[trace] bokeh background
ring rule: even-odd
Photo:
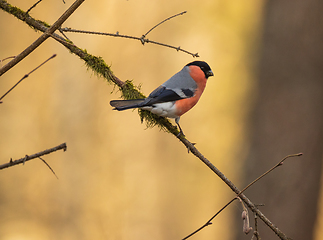
[[[0,161],[5,164],[10,158],[17,159],[66,142],[68,147],[66,152],[60,151],[44,157],[59,177],[58,181],[41,160],[36,160],[0,171],[0,238],[5,240],[36,239],[181,239],[202,225],[234,196],[225,184],[187,150],[175,137],[156,128],[148,129],[141,123],[136,111],[117,112],[110,109],[109,100],[120,98],[120,92],[87,69],[84,63],[53,39],[49,39],[25,59],[0,78],[0,96],[24,75],[56,52],[57,57],[32,74],[4,99],[0,107]],[[208,82],[206,90],[196,107],[182,117],[181,124],[189,140],[197,143],[196,147],[241,189],[288,154],[303,152],[303,157],[291,159],[246,192],[253,202],[266,204],[261,209],[267,217],[292,239],[323,239],[321,182],[323,86],[323,4],[321,0],[271,1],[250,0],[246,1],[185,1],[113,0],[109,1],[85,1],[65,23],[63,27],[140,36],[163,19],[183,11],[188,13],[163,24],[148,35],[149,39],[177,46],[200,55],[200,59],[208,62],[215,74]],[[68,37],[78,46],[97,56],[101,56],[121,80],[133,80],[146,95],[193,59],[190,55],[166,48],[150,44],[143,46],[138,41],[109,37],[69,33]],[[0,11],[0,59],[17,55],[41,35],[6,12]],[[237,201],[213,220],[213,224],[196,235],[191,239],[251,239],[242,233],[241,206]],[[66,5],[61,1],[43,1],[29,14],[52,25],[73,1],[66,0]],[[263,223],[259,223],[260,236],[264,239],[278,239]],[[26,11],[35,1],[10,0],[10,3]]]

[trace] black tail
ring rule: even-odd
[[[134,99],[130,100],[114,100],[110,101],[110,105],[115,108],[113,109],[116,110],[120,111],[134,108],[141,107],[141,104],[146,100],[144,99]]]

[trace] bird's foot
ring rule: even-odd
[[[184,138],[185,136],[183,132],[184,131],[181,131],[176,135],[178,138],[182,135]]]

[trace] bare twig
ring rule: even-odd
[[[167,21],[173,18],[184,14],[188,12],[186,11],[182,11],[184,12],[179,13],[165,19],[159,23],[157,24],[149,30],[143,35],[144,38],[154,29],[158,26]]]
[[[195,234],[201,230],[205,227],[210,225],[212,220],[221,212],[233,202],[234,200],[239,199],[239,201],[243,200],[252,211],[254,212],[255,216],[257,216],[260,212],[263,218],[261,218],[273,231],[282,239],[289,239],[275,226],[262,214],[257,207],[260,205],[255,205],[251,202],[250,201],[251,205],[248,205],[248,200],[242,193],[245,191],[255,183],[279,166],[281,166],[285,160],[291,157],[302,156],[302,152],[297,154],[292,154],[285,157],[281,160],[273,167],[249,184],[232,199],[222,208],[210,219],[208,220],[206,224],[205,224],[194,232],[189,235],[182,240],[186,239]],[[225,179],[220,178],[224,181],[230,186],[232,183],[223,176],[224,178]],[[189,142],[186,146],[191,150]],[[246,200],[241,199],[241,194],[245,199]],[[248,228],[249,227],[244,228],[247,230]],[[207,161],[205,164],[208,165]],[[236,191],[231,187],[232,190]],[[210,168],[213,166],[209,166]],[[276,228],[275,230],[272,228]],[[193,143],[192,146],[194,147]],[[243,207],[245,208],[244,204]],[[257,231],[257,229],[254,230]]]
[[[254,221],[255,227],[252,238],[250,239],[253,240],[254,238],[254,236],[256,240],[259,240],[260,238],[260,236],[258,230],[258,220],[257,213],[255,213],[254,216]]]
[[[292,157],[302,156],[304,154],[302,153],[296,153],[298,154],[294,154],[288,155],[281,160],[274,166],[263,174],[256,179],[245,187],[241,192],[239,195],[249,188],[252,185],[268,174],[272,171],[278,167],[282,165],[285,160]]]
[[[43,34],[33,43],[22,52],[19,54],[12,60],[0,69],[0,76],[2,75],[22,60],[38,47],[41,44],[50,36],[50,34],[54,33],[67,19],[84,1],[85,0],[76,0],[69,9],[67,9],[64,13],[51,27],[47,29],[45,33]]]
[[[3,59],[0,59],[0,69],[2,66],[2,62],[4,62],[6,60],[17,57],[15,56],[9,56],[11,57],[7,57]]]
[[[27,14],[41,2],[43,0],[39,0],[29,8],[26,13]]]
[[[229,205],[238,198],[234,198],[223,207],[215,214],[202,226],[198,229],[190,234],[181,240],[185,240],[192,236],[203,229],[204,228],[212,224],[212,220],[220,213]]]
[[[37,157],[45,163],[45,164],[51,171],[55,176],[58,180],[58,178],[56,174],[52,168],[50,166],[43,158],[39,157]]]
[[[206,158],[199,152],[195,146],[184,137],[182,135],[178,135],[179,131],[169,121],[164,118],[156,117],[159,124],[165,129],[177,137],[185,146],[188,149],[197,157],[230,187],[232,191],[239,195],[239,196],[253,212],[257,214],[262,221],[274,232],[278,235],[277,236],[284,240],[288,239],[286,235],[277,227],[243,194],[241,192],[224,174],[220,171]],[[76,46],[72,44],[67,42],[65,39],[54,33],[51,35],[56,37],[54,38],[61,43],[73,53],[77,55],[87,63],[91,60],[99,61],[100,65],[101,63],[99,70],[91,66],[92,70],[96,72],[101,76],[114,83],[121,88],[128,87],[128,85],[115,76],[109,68],[108,66],[101,66],[105,64],[101,59],[89,54]],[[9,13],[14,15],[21,20],[32,26],[36,29],[45,32],[48,28],[44,22],[39,21],[29,17],[25,19],[19,14],[17,14],[13,11],[11,11],[11,7],[4,0],[0,0],[0,7]],[[136,89],[131,89],[134,96],[143,95]]]
[[[89,34],[102,35],[115,37],[132,39],[140,41],[143,45],[146,43],[151,43],[162,46],[174,49],[178,51],[181,51],[188,54],[193,56],[194,57],[199,57],[199,54],[197,53],[193,53],[183,49],[181,47],[177,47],[170,45],[150,40],[144,37],[144,34],[142,37],[138,37],[127,35],[123,35],[118,32],[116,33],[109,33],[92,31],[80,30],[69,28],[65,27],[60,29],[61,31],[66,32],[82,33]]]
[[[67,149],[67,147],[66,142],[55,147],[30,155],[27,155],[24,157],[13,161],[12,159],[7,163],[0,165],[0,170],[10,167],[20,164],[23,164],[28,161],[33,159],[38,158],[44,155],[46,155],[59,150],[63,150],[66,151]]]
[[[29,75],[35,71],[47,62],[53,58],[56,57],[56,54],[53,54],[53,55],[42,63],[37,67],[28,73],[23,76],[16,84],[7,91],[4,95],[0,97],[0,103],[2,99],[11,91],[21,82],[26,78],[30,76]]]
[[[65,38],[66,39],[69,41],[71,41],[62,30],[61,28],[58,29],[60,32]],[[52,37],[53,37],[53,36],[52,35]]]
[[[162,46],[174,49],[178,51],[181,51],[188,54],[193,56],[194,57],[199,57],[198,53],[192,53],[188,51],[183,49],[179,46],[180,47],[177,47],[170,45],[147,39],[146,36],[154,29],[158,26],[167,21],[177,16],[182,15],[186,13],[186,11],[185,11],[178,14],[172,16],[164,20],[153,27],[140,37],[138,37],[127,35],[123,35],[118,32],[116,33],[110,33],[100,32],[90,31],[80,30],[69,28],[60,28],[61,33],[62,32],[70,32],[81,33],[90,34],[103,35],[130,39],[139,40],[143,45],[146,43],[151,43]]]

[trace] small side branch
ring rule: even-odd
[[[256,179],[249,184],[240,192],[221,172],[218,173],[219,170],[210,163],[204,156],[200,154],[196,155],[195,146],[185,139],[180,139],[185,145],[192,153],[198,157],[228,185],[233,191],[237,193],[236,197],[232,199],[214,215],[202,226],[182,240],[185,240],[200,231],[207,226],[211,225],[212,223],[211,221],[235,200],[238,199],[241,203],[243,207],[242,217],[243,221],[243,233],[248,234],[252,229],[249,223],[249,217],[247,209],[243,202],[245,202],[248,207],[252,210],[256,217],[260,216],[261,220],[268,226],[278,235],[280,239],[289,239],[281,231],[262,214],[256,205],[252,203],[249,199],[247,199],[243,193],[245,191],[255,183],[265,176],[278,167],[282,165],[285,160],[292,157],[302,156],[304,154],[300,153],[288,155],[281,160],[274,166]],[[255,237],[259,237],[257,225],[255,227],[255,231],[254,235],[258,235]]]
[[[29,8],[26,13],[28,14],[31,10],[37,6],[42,0],[39,0]]]
[[[13,161],[12,159],[7,163],[0,165],[0,170],[10,167],[20,164],[23,164],[28,161],[33,159],[38,158],[44,155],[46,155],[59,150],[63,150],[66,151],[67,149],[67,147],[66,142],[55,147],[48,149],[45,150],[31,155],[27,155],[24,157]]]
[[[188,12],[186,11],[182,11],[184,12],[179,13],[165,19],[159,23],[157,24],[149,30],[143,35],[145,37],[154,29],[163,23],[173,18],[184,14]]]
[[[109,36],[123,38],[131,39],[140,41],[143,45],[146,43],[150,43],[166,47],[174,49],[188,54],[193,56],[194,57],[199,57],[199,54],[197,53],[193,53],[183,49],[179,46],[180,47],[177,47],[170,45],[147,39],[144,34],[142,37],[138,37],[127,35],[120,34],[119,32],[115,33],[110,33],[91,31],[81,30],[64,27],[66,28],[61,28],[60,31],[65,32],[83,33],[86,34],[102,35]]]
[[[302,153],[296,153],[298,154],[294,154],[288,155],[281,160],[274,166],[263,174],[256,179],[245,187],[240,193],[238,196],[245,191],[251,186],[265,176],[275,169],[283,164],[285,160],[289,158],[294,157],[302,156],[304,154]]]
[[[10,92],[21,82],[26,78],[30,76],[29,75],[35,71],[47,62],[57,56],[55,55],[57,54],[53,54],[53,55],[38,66],[28,73],[23,76],[16,84],[7,91],[4,95],[0,97],[0,102],[1,104],[1,100]]]
[[[153,121],[153,126],[157,125],[171,133],[176,137],[198,158],[211,170],[225,183],[228,185],[233,192],[237,194],[246,205],[250,209],[274,232],[281,239],[288,240],[288,237],[263,214],[237,187],[218,169],[205,157],[202,154],[197,148],[182,135],[178,136],[179,132],[178,129],[174,126],[165,118],[157,116],[149,112],[143,110],[139,111],[141,119],[145,119],[147,121]],[[129,81],[124,82],[115,76],[111,70],[105,63],[102,58],[91,55],[74,45],[55,33],[49,35],[54,37],[54,39],[61,43],[73,53],[78,56],[86,62],[87,66],[100,76],[104,77],[108,82],[112,82],[122,90],[122,94],[125,99],[133,99],[144,95]],[[0,0],[0,8],[11,14],[16,16],[19,19],[27,23],[35,29],[45,32],[50,26],[42,21],[36,20],[30,17],[24,18],[25,15],[17,14],[10,10],[13,8],[4,0]],[[2,73],[0,68],[0,77]]]
[[[219,214],[228,206],[234,201],[238,198],[234,198],[223,207],[215,214],[202,226],[184,238],[181,240],[185,240],[189,238],[197,233],[206,227],[212,224],[212,220]]]
[[[38,157],[41,161],[42,159],[42,161],[51,171],[57,179],[58,179],[58,178],[55,172],[50,166],[43,158],[39,157]]]
[[[182,15],[186,13],[186,11],[180,13],[167,18],[159,23],[153,27],[140,37],[138,37],[127,35],[123,35],[118,32],[114,33],[110,33],[100,32],[90,31],[80,30],[69,28],[60,28],[59,30],[62,32],[69,32],[80,33],[89,34],[102,35],[115,37],[131,39],[140,41],[143,45],[146,43],[150,43],[170,48],[186,53],[193,56],[194,57],[199,57],[199,53],[193,53],[183,49],[179,46],[177,47],[167,44],[162,43],[155,41],[150,40],[146,38],[149,33],[154,29],[163,23],[175,17]]]

